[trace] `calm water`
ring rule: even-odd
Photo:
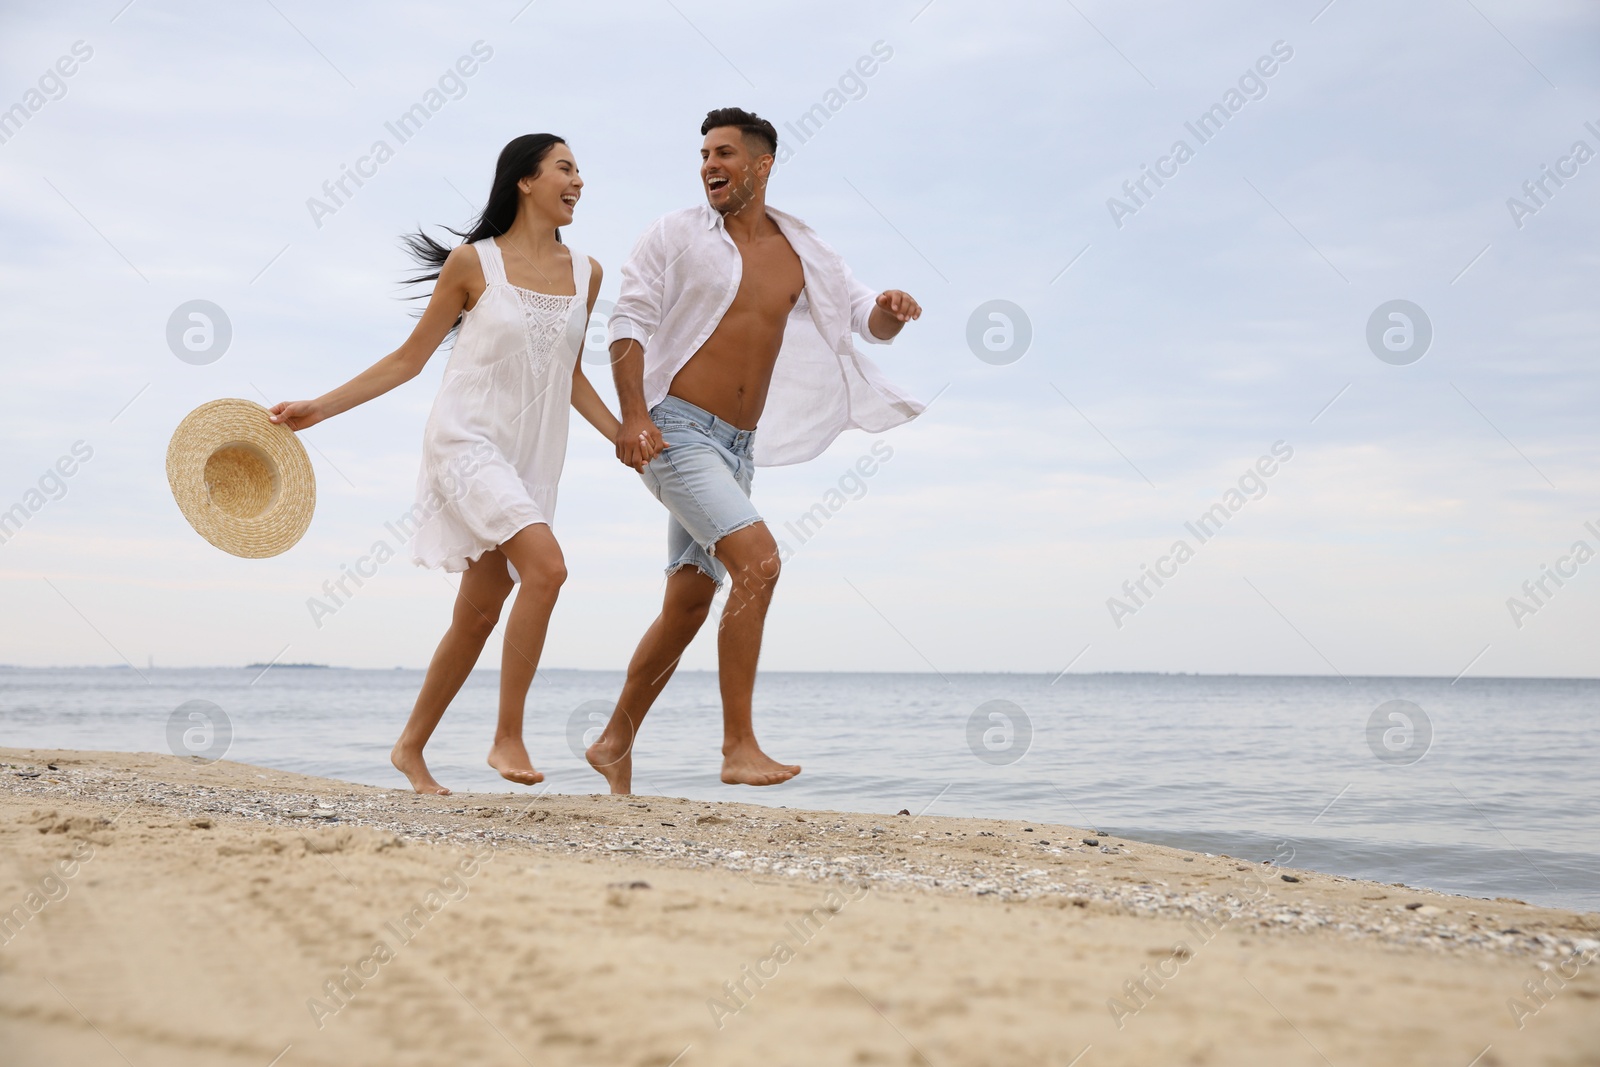
[[[1542,904],[1600,910],[1600,823],[1595,741],[1600,680],[1425,679],[1114,675],[970,675],[769,673],[758,683],[758,725],[767,750],[807,768],[799,779],[772,792],[729,788],[717,782],[720,714],[714,673],[679,672],[648,722],[636,756],[635,789],[655,794],[885,813],[900,811],[1064,822],[1124,837],[1262,860],[1283,840],[1295,848],[1294,866],[1487,897],[1510,896]],[[223,734],[175,712],[188,701],[209,701],[228,717],[231,759],[376,785],[402,785],[386,755],[422,681],[420,670],[126,670],[122,669],[0,669],[0,746],[159,751],[219,745]],[[543,671],[529,700],[529,749],[555,792],[593,792],[600,782],[575,752],[621,686],[617,672]],[[446,717],[428,752],[436,777],[457,790],[502,791],[507,785],[482,764],[492,732],[498,674],[475,673]]]

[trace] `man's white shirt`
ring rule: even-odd
[[[878,294],[855,278],[841,257],[800,219],[768,206],[767,211],[799,257],[804,271],[804,293],[790,314],[756,437],[754,460],[759,467],[799,463],[821,454],[844,429],[856,428],[878,433],[908,421],[922,412],[924,405],[889,382],[874,364],[855,349],[852,332],[873,344],[889,343],[872,335],[867,324]],[[644,390],[647,407],[653,407],[667,396],[673,378],[713,333],[738,291],[744,262],[718,211],[706,204],[664,215],[645,232],[622,269],[621,293],[609,320],[607,344],[630,338],[644,345]]]

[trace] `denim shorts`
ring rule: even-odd
[[[733,532],[763,520],[750,500],[753,466],[754,430],[742,430],[691,403],[670,395],[648,412],[668,446],[640,472],[645,485],[668,508],[668,576],[684,566],[694,566],[721,586],[727,571],[714,557],[716,543]]]

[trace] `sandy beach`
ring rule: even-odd
[[[1600,915],[1460,897],[1298,870],[1288,856],[1217,857],[1096,835],[1093,828],[945,817],[860,815],[662,798],[505,793],[427,797],[253,767],[152,755],[0,749],[0,1016],[9,1064],[599,1064],[694,1067],[701,1064],[1340,1064],[1600,1064]]]

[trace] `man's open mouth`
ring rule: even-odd
[[[726,176],[717,175],[707,178],[707,188],[713,191],[724,187],[729,184],[729,180]]]

